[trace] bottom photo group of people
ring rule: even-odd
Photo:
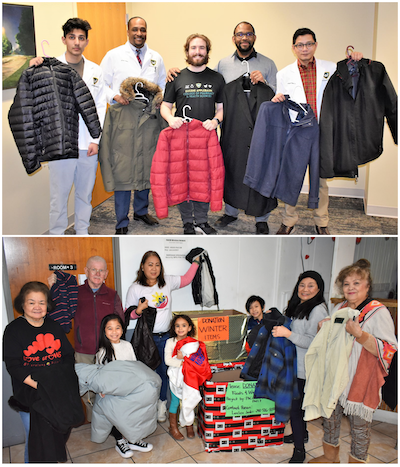
[[[4,327],[3,358],[12,383],[12,394],[7,404],[19,413],[26,433],[25,462],[64,462],[68,460],[66,444],[74,427],[91,423],[91,442],[104,443],[110,435],[115,439],[115,450],[123,459],[158,449],[157,443],[146,440],[162,423],[173,440],[185,442],[200,436],[211,452],[212,440],[221,436],[219,447],[228,446],[231,451],[293,444],[293,451],[288,463],[302,463],[306,460],[306,445],[313,437],[308,428],[310,421],[320,419],[323,454],[307,458],[310,463],[340,463],[340,430],[343,417],[347,417],[350,427],[347,463],[367,463],[374,414],[384,398],[389,406],[394,393],[397,406],[397,376],[390,377],[398,362],[393,360],[397,350],[397,317],[374,295],[370,260],[360,258],[337,270],[329,285],[318,270],[301,268],[296,280],[284,286],[290,293],[283,308],[263,298],[258,285],[248,293],[240,308],[241,326],[238,351],[223,361],[215,362],[215,340],[203,331],[210,322],[209,333],[226,333],[221,346],[232,344],[233,321],[219,309],[217,288],[224,289],[231,276],[206,250],[197,246],[184,254],[189,266],[178,274],[169,274],[164,270],[165,254],[151,250],[144,252],[139,265],[128,265],[137,277],[129,283],[124,304],[112,284],[106,285],[110,263],[99,254],[89,257],[78,282],[74,272],[58,267],[48,274],[47,282],[32,280],[20,285],[13,301],[15,318]],[[229,383],[213,382],[220,373],[229,373],[232,364],[236,370],[234,381],[251,390],[249,401],[273,401],[273,410],[233,417],[228,410],[240,410],[241,403],[228,400]],[[198,312],[176,311],[172,299],[184,286],[191,290]],[[336,287],[336,301],[333,306],[327,299],[331,285]],[[213,391],[211,399],[204,394],[207,388]],[[218,308],[204,311],[203,306]],[[196,306],[188,302],[186,310]],[[255,274],[254,283],[261,281]],[[269,286],[263,283],[266,294]]]

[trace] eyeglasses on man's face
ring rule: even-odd
[[[294,47],[300,50],[304,49],[305,48],[309,49],[313,47],[317,43],[313,42],[308,42],[306,43],[298,43],[294,45]]]
[[[240,32],[236,33],[235,32],[235,37],[241,38],[245,36],[249,38],[253,37],[255,36],[254,32],[248,32],[246,33]]]
[[[88,268],[90,272],[91,271],[94,274],[99,273],[100,275],[105,273],[107,271],[104,269]]]

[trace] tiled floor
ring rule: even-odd
[[[279,446],[261,447],[254,450],[235,453],[220,452],[212,453],[205,452],[203,442],[200,438],[186,439],[180,442],[174,440],[168,433],[168,422],[158,425],[157,430],[146,439],[153,444],[154,448],[151,452],[145,453],[135,452],[133,458],[123,460],[115,450],[115,440],[110,436],[104,444],[98,444],[90,442],[90,425],[85,425],[74,430],[67,444],[67,448],[71,463],[137,463],[142,464],[153,463],[166,464],[171,463],[184,464],[203,463],[214,464],[218,463],[227,464],[267,464],[288,463],[293,451],[293,445],[284,444]],[[369,454],[369,463],[375,464],[382,463],[398,463],[397,440],[397,425],[380,422],[373,422]],[[306,462],[312,458],[322,454],[322,420],[316,420],[308,424],[308,428],[310,440],[306,445]],[[349,434],[350,430],[348,421],[344,416],[341,429],[341,442],[340,457],[341,463],[347,463],[351,439]],[[23,463],[24,444],[10,447],[3,448],[3,463]],[[290,427],[286,426],[286,434],[290,433]]]

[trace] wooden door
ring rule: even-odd
[[[89,32],[89,43],[84,54],[87,59],[99,64],[108,51],[125,43],[127,39],[126,10],[126,3],[120,3],[104,2],[106,3],[77,2],[77,12],[79,17],[88,21],[92,28]],[[92,205],[94,208],[113,195],[113,192],[105,192],[99,164],[97,171],[96,180],[92,195]]]
[[[77,264],[77,271],[70,271],[78,278],[78,274],[84,274],[84,268],[89,257],[97,255],[102,257],[106,260],[109,273],[105,284],[114,289],[113,249],[111,237],[97,237],[93,238],[73,237],[4,237],[3,240],[5,260],[8,274],[11,296],[13,302],[23,285],[27,282],[36,280],[47,284],[47,280],[50,275],[49,264]],[[72,345],[74,346],[73,327],[67,336]],[[14,309],[14,317],[20,316]]]

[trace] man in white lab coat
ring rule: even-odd
[[[88,235],[88,230],[92,210],[91,199],[97,171],[99,138],[95,139],[91,137],[82,117],[79,115],[79,158],[49,161],[48,165],[50,174],[50,206],[49,233],[53,235],[63,235],[68,225],[67,207],[69,195],[73,184],[75,189],[75,230],[77,235]],[[106,110],[106,90],[100,66],[86,59],[82,54],[89,42],[88,31],[92,28],[87,21],[79,18],[71,18],[62,26],[63,32],[62,42],[66,47],[66,52],[57,59],[75,69],[81,77],[89,89],[95,102],[96,108],[101,125],[103,126]],[[39,66],[43,61],[43,57],[36,57],[30,61],[30,65]]]
[[[336,63],[317,59],[314,57],[318,44],[314,32],[307,28],[301,28],[294,33],[292,49],[297,58],[294,63],[277,72],[277,95],[271,100],[277,102],[285,100],[284,95],[289,95],[291,100],[300,103],[306,103],[310,104],[318,121],[320,116],[323,93],[330,78],[336,70]],[[315,230],[317,234],[330,235],[328,228],[329,214],[328,216],[329,195],[327,181],[320,178],[319,195],[319,206],[314,211]],[[294,231],[294,227],[298,219],[295,206],[285,204],[282,223],[277,233],[279,235],[288,235]],[[352,59],[357,60],[362,59],[362,54],[358,52],[352,52]]]
[[[127,105],[130,103],[120,95],[120,85],[127,77],[142,77],[160,86],[164,91],[166,76],[164,63],[161,55],[146,46],[147,32],[147,23],[143,18],[133,17],[128,21],[127,30],[128,39],[125,44],[107,52],[100,65],[103,71],[104,78],[107,88],[107,99],[110,104],[118,103],[122,105]],[[116,228],[116,234],[127,234],[129,221],[128,215],[131,196],[131,191],[115,191],[114,196],[117,221]],[[139,191],[135,190],[133,204],[135,220],[140,220],[149,225],[158,224],[158,220],[148,214],[148,201],[149,189]]]

